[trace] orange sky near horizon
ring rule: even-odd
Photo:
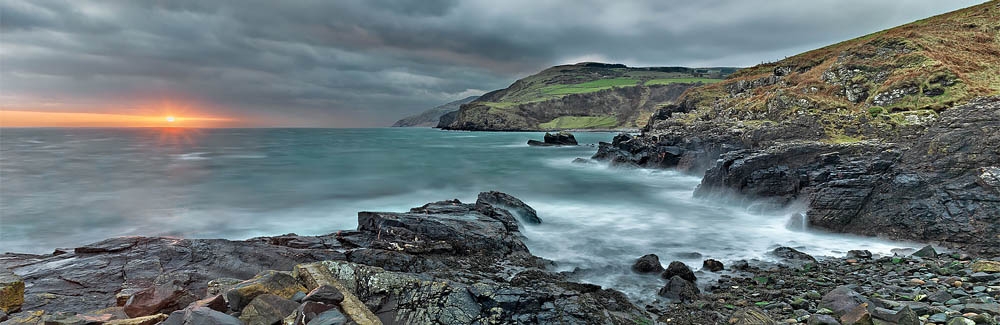
[[[92,113],[57,112],[26,111],[14,110],[0,110],[0,127],[216,127],[225,126],[236,120],[228,118],[178,115],[171,114],[155,115],[136,115]],[[173,117],[172,121],[168,121],[168,117]]]

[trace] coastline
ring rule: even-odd
[[[938,253],[931,245],[919,250],[899,250],[895,256],[875,256],[859,247],[839,257],[814,257],[784,246],[767,253],[774,261],[744,260],[722,264],[707,258],[702,268],[672,261],[665,271],[657,259],[653,272],[636,266],[632,270],[648,272],[648,281],[664,284],[655,301],[640,304],[616,290],[578,282],[573,272],[553,272],[554,263],[529,253],[519,227],[540,221],[531,207],[511,196],[497,192],[483,192],[473,205],[454,200],[431,203],[404,213],[360,212],[358,228],[319,236],[280,235],[239,241],[158,237],[121,237],[47,255],[0,254],[0,265],[18,274],[26,285],[22,311],[10,315],[12,325],[59,321],[112,322],[116,319],[154,319],[170,322],[208,316],[251,323],[285,318],[262,312],[264,301],[289,306],[281,314],[310,305],[301,295],[334,287],[344,298],[334,304],[343,317],[359,323],[430,323],[519,322],[540,323],[573,320],[582,323],[628,324],[641,323],[718,323],[738,321],[791,322],[865,317],[909,325],[913,319],[934,322],[962,317],[980,321],[999,314],[1000,262],[958,252]]]

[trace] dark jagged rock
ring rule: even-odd
[[[702,268],[711,272],[719,272],[723,270],[724,270],[724,266],[722,262],[712,259],[708,259],[704,260]]]
[[[539,224],[543,221],[537,216],[537,212],[532,208],[519,199],[505,193],[494,191],[490,191],[488,192],[483,192],[478,195],[476,204],[480,205],[485,203],[502,209],[505,209],[516,215],[518,219],[528,224]]]
[[[700,293],[700,291],[696,285],[691,281],[677,275],[675,275],[668,279],[667,284],[659,290],[658,295],[665,298],[680,302],[687,301],[692,301],[696,299]]]
[[[670,279],[675,276],[678,276],[688,281],[694,282],[697,280],[694,273],[687,265],[682,262],[678,261],[672,261],[668,266],[666,270],[662,273],[661,277],[665,279]]]
[[[870,259],[874,256],[873,255],[870,251],[866,250],[850,250],[847,254],[848,258],[863,259]]]
[[[810,255],[789,247],[778,247],[771,252],[771,254],[784,260],[784,261],[794,265],[801,265],[811,263],[816,263],[817,261],[814,257]]]
[[[574,146],[579,145],[575,138],[572,134],[568,132],[561,131],[557,133],[550,133],[546,132],[542,142],[535,140],[530,140],[526,143],[531,146]]]
[[[344,299],[344,295],[339,290],[332,286],[328,285],[322,285],[312,290],[303,299],[303,301],[313,301],[328,304],[340,304]]]
[[[639,258],[633,265],[631,269],[635,272],[640,273],[656,273],[658,274],[664,271],[664,269],[660,263],[658,256],[654,254],[648,254]]]
[[[86,249],[55,255],[3,255],[0,264],[26,275],[28,304],[34,309],[83,313],[116,305],[122,295],[131,297],[154,285],[170,283],[198,295],[224,293],[228,298],[230,311],[254,322],[284,321],[295,324],[301,312],[317,311],[303,306],[321,304],[315,300],[338,303],[343,315],[321,312],[311,321],[325,324],[368,323],[381,319],[384,323],[581,323],[626,324],[651,317],[620,292],[574,282],[571,275],[546,270],[552,264],[528,252],[511,208],[532,209],[519,200],[501,193],[483,193],[481,203],[465,204],[455,200],[430,203],[403,213],[360,212],[358,229],[324,236],[299,236],[292,234],[241,241],[211,240],[185,240],[170,238],[121,238],[90,245]],[[195,303],[170,315],[166,324],[236,324],[238,320],[209,307],[213,303]],[[309,290],[301,304],[287,299]],[[24,319],[42,319],[48,313],[23,314]],[[92,292],[84,298],[74,294],[83,288]]]
[[[932,245],[928,245],[924,247],[917,251],[912,254],[914,256],[925,258],[936,258],[938,254]]]

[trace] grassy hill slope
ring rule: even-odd
[[[833,142],[848,142],[867,138],[890,137],[899,129],[937,115],[940,111],[980,96],[1000,93],[1000,2],[992,1],[983,4],[929,18],[800,54],[780,61],[740,70],[723,82],[690,89],[678,101],[684,104],[671,110],[683,113],[666,124],[693,123],[698,121],[739,122],[740,126],[750,129],[803,118],[814,118],[822,129],[820,137]],[[656,114],[665,118],[671,114]]]
[[[448,128],[476,130],[529,130],[571,128],[631,128],[643,126],[649,115],[659,107],[669,103],[685,89],[695,85],[719,82],[725,76],[734,72],[736,68],[711,68],[697,69],[677,67],[634,68],[619,64],[582,63],[553,67],[517,81],[507,88],[488,93],[472,103],[465,105]]]

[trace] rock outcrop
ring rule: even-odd
[[[578,143],[573,135],[568,132],[563,131],[555,133],[550,133],[546,132],[543,138],[543,141],[532,140],[528,140],[527,144],[531,146],[574,146],[578,145]]]
[[[311,321],[335,324],[350,320],[360,324],[549,323],[629,324],[652,317],[631,303],[623,293],[597,286],[572,282],[568,275],[547,271],[550,262],[532,255],[524,244],[519,220],[538,220],[533,209],[514,197],[498,192],[485,192],[471,205],[455,200],[430,203],[403,213],[360,212],[358,229],[321,236],[298,236],[293,234],[240,241],[133,237],[117,238],[49,255],[2,255],[0,265],[22,276],[27,284],[22,312],[9,308],[18,323],[94,321],[138,322],[152,316],[169,324],[307,323]]]

